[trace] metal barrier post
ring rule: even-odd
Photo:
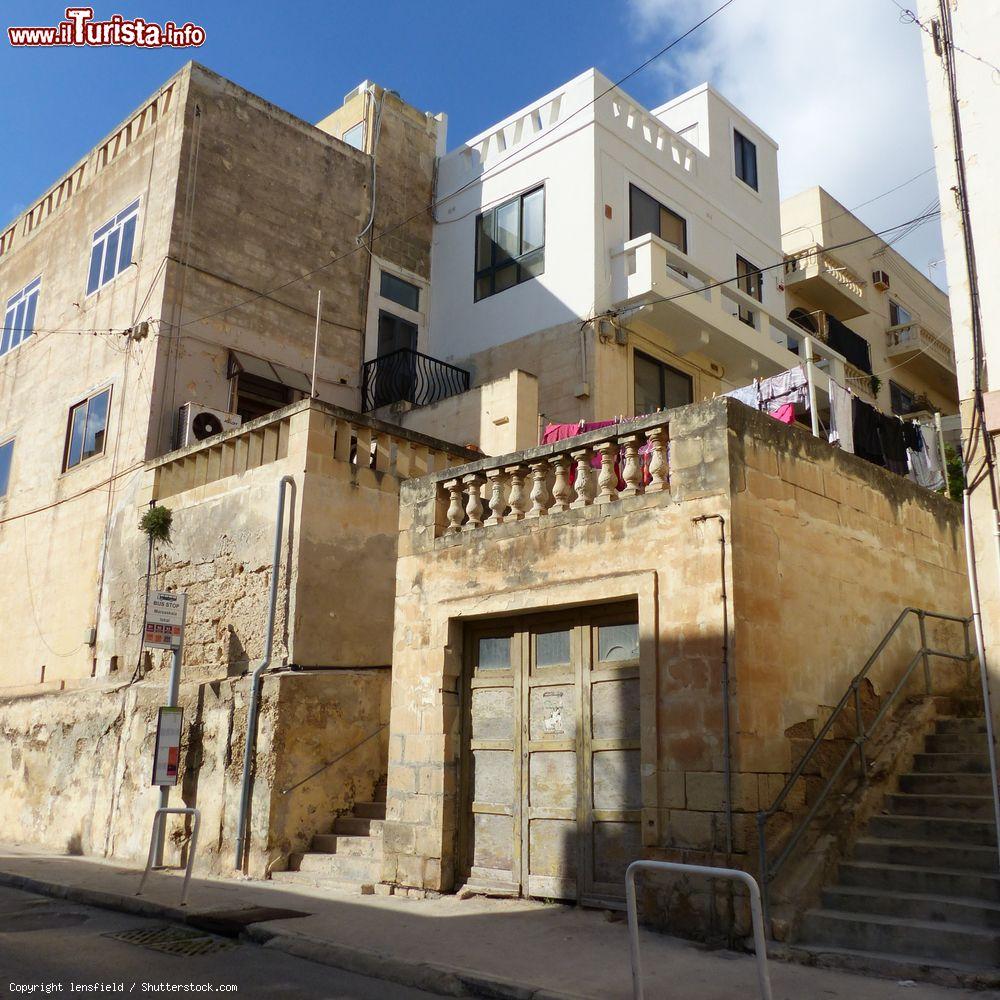
[[[157,834],[164,831],[166,814],[193,815],[194,823],[189,847],[180,905],[185,906],[192,872],[200,824],[200,809],[188,807],[160,807],[154,814],[149,853],[144,873],[136,895],[141,896],[148,876],[153,866],[158,844],[163,838]]]
[[[625,877],[630,954],[632,971],[634,1000],[644,1000],[638,936],[638,920],[635,881],[636,873],[641,870],[677,872],[682,874],[701,875],[711,878],[722,878],[741,882],[747,886],[750,896],[758,985],[762,1000],[773,1000],[767,964],[767,958],[760,890],[754,878],[747,873],[739,870],[651,860],[637,860],[628,865]]]

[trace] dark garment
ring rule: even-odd
[[[833,317],[828,315],[827,321],[828,333],[827,342],[830,347],[842,354],[848,362],[866,373],[871,374],[872,370],[869,345],[867,341],[844,324]]]
[[[913,421],[907,421],[903,423],[904,440],[906,448],[915,451],[921,450],[923,446],[922,436],[919,426]]]
[[[852,401],[852,414],[854,429],[854,446],[855,454],[874,464],[885,467],[886,463],[881,438],[879,432],[879,414],[872,406],[855,396]]]
[[[887,468],[894,473],[905,476],[909,470],[906,451],[907,447],[902,422],[896,417],[883,414],[878,414],[879,432]]]

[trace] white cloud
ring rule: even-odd
[[[898,8],[889,0],[738,0],[653,66],[665,85],[663,99],[707,79],[778,142],[782,197],[819,183],[850,208],[903,182],[934,163],[919,28],[901,23]],[[718,0],[628,0],[642,50],[655,49],[718,6]],[[933,171],[901,190],[857,212],[871,228],[882,229],[918,215],[937,195]],[[926,274],[928,261],[942,257],[939,227],[935,219],[895,246]],[[936,267],[933,276],[943,282],[943,267]]]

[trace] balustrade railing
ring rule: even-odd
[[[857,298],[863,298],[865,282],[833,256],[824,252],[817,244],[789,255],[786,259],[785,266],[786,279],[793,279],[798,276],[807,277],[810,273],[824,275],[839,284]]]
[[[393,403],[408,402],[416,406],[427,405],[466,391],[470,388],[470,375],[468,371],[408,348],[404,348],[378,357],[364,364],[362,383],[363,410],[368,411]]]
[[[902,350],[914,350],[927,353],[949,367],[954,368],[954,353],[951,347],[919,324],[909,323],[890,327],[887,332],[887,348],[890,356]]]
[[[444,533],[452,535],[489,528],[507,522],[527,521],[565,514],[588,507],[613,504],[630,497],[669,490],[668,423],[664,413],[655,424],[623,422],[614,426],[567,439],[564,446],[551,445],[529,451],[521,462],[484,468],[455,478],[438,482],[442,500],[447,506]]]

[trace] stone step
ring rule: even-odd
[[[923,959],[954,960],[957,956],[970,965],[990,967],[1000,964],[1000,930],[963,925],[907,919],[876,914],[827,910],[811,910],[804,915],[800,935],[802,942],[813,947],[826,945],[863,951],[915,956]]]
[[[986,755],[987,749],[987,743],[985,733],[972,732],[974,733],[955,733],[933,734],[925,737],[925,750],[929,753],[974,753]]]
[[[936,732],[940,734],[953,733],[986,733],[986,725],[985,718],[979,717],[977,718],[941,718],[936,720]]]
[[[1000,929],[1000,903],[982,900],[924,894],[881,891],[866,887],[838,885],[824,889],[822,893],[823,909],[872,914],[879,914],[923,921],[944,922],[986,928]]]
[[[373,883],[381,880],[382,862],[381,858],[369,858],[338,854],[330,854],[309,852],[304,854],[292,854],[289,858],[289,868],[295,871],[317,875],[338,880],[362,883],[369,882]]]
[[[918,773],[975,774],[989,774],[989,761],[985,753],[916,753],[914,757],[914,771]]]
[[[350,895],[365,895],[374,893],[374,882],[368,883],[359,883],[355,881],[345,881],[322,876],[312,872],[286,871],[274,871],[271,875],[272,882],[305,886]]]
[[[384,820],[366,818],[354,816],[341,816],[334,821],[333,833],[338,835],[353,836],[381,836]]]
[[[893,892],[926,894],[984,900],[990,902],[1000,903],[1000,874],[962,871],[855,860],[842,862],[838,865],[839,884]]]
[[[939,843],[928,841],[914,841],[864,837],[855,842],[854,860],[972,872],[997,872],[998,856],[996,847],[959,844]]]
[[[899,779],[899,790],[906,793],[925,794],[976,795],[991,795],[990,776],[986,774],[976,774],[966,773],[954,774],[932,773],[903,773]]]
[[[313,837],[311,848],[312,852],[344,855],[358,857],[382,857],[382,839],[368,836],[347,836],[332,834],[318,834]]]
[[[900,841],[924,841],[962,845],[996,845],[996,830],[992,819],[988,820],[896,815],[876,815],[871,820],[867,831],[870,836]]]
[[[353,807],[352,814],[356,817],[372,819],[384,820],[386,815],[386,804],[383,800],[382,802],[356,802]]]
[[[945,794],[925,795],[902,793],[891,793],[886,796],[885,807],[890,813],[911,816],[929,816],[974,819],[993,819],[993,801],[991,795],[949,795]]]

